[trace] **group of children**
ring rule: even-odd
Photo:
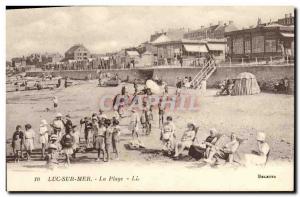
[[[90,117],[86,117],[80,120],[80,124],[84,126],[84,132],[86,143],[86,149],[96,149],[98,154],[96,161],[100,161],[101,157],[101,153],[103,155],[102,159],[106,162],[110,160],[110,150],[112,146],[112,151],[115,155],[115,159],[118,160],[119,158],[119,138],[121,130],[119,125],[119,121],[117,116],[113,116],[112,119],[109,119],[104,115],[102,110],[99,110],[99,114],[94,113],[90,119]]]

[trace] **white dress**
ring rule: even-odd
[[[48,130],[47,126],[45,126],[41,125],[39,130],[40,136],[40,143],[45,144],[47,144],[48,140]]]
[[[261,155],[251,154],[247,154],[245,155],[246,165],[264,165],[266,163],[267,157],[268,152],[269,154],[270,149],[269,145],[265,142],[261,144],[259,142],[258,146],[258,150],[260,154]]]

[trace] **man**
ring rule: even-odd
[[[92,125],[93,127],[91,119],[92,118],[86,117],[85,118],[80,120],[80,124],[83,125],[84,123],[84,132],[86,144],[88,141],[88,136],[92,129]]]
[[[63,122],[65,127],[66,133],[67,131],[71,132],[72,131],[74,127],[73,128],[73,123],[72,123],[70,115],[68,115],[70,114],[66,115],[66,122]]]
[[[213,148],[210,152],[207,159],[203,160],[209,163],[215,163],[220,159],[222,159],[229,163],[232,163],[233,161],[233,157],[236,152],[237,151],[239,146],[239,142],[235,133],[231,133],[231,141],[227,143],[224,147],[220,148],[216,146],[214,147]]]
[[[52,126],[54,131],[56,131],[56,132],[58,136],[59,141],[62,135],[62,131],[63,131],[65,127],[63,122],[62,119],[62,115],[61,113],[57,113],[55,119],[54,119],[52,124],[50,125]]]

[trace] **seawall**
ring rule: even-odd
[[[274,66],[268,65],[270,66],[253,66],[217,67],[216,71],[210,77],[207,82],[207,87],[213,87],[218,83],[226,78],[235,78],[239,73],[244,72],[250,72],[256,76],[257,80],[260,84],[265,83],[272,83],[285,77],[289,79],[291,83],[291,92],[294,88],[293,84],[294,82],[294,66],[278,65]],[[170,86],[175,86],[177,76],[182,78],[191,76],[193,78],[200,70],[200,68],[152,68],[150,69],[129,69],[119,70],[115,69],[111,70],[103,70],[100,72],[106,73],[108,72],[113,74],[117,72],[121,80],[126,80],[128,77],[131,82],[136,78],[139,79],[149,79],[156,76],[167,82]],[[52,74],[54,76],[69,77],[72,79],[76,79],[81,80],[88,79],[90,74],[91,79],[96,79],[99,75],[95,70],[91,71],[73,71],[66,70],[62,71],[45,71],[44,73],[48,74]],[[27,76],[41,76],[43,72],[27,72]]]

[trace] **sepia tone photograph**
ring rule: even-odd
[[[295,121],[295,30],[296,12],[294,7],[287,6],[91,6],[45,7],[7,7],[5,12],[6,25],[6,190],[10,192],[33,191],[139,192],[295,192]]]

